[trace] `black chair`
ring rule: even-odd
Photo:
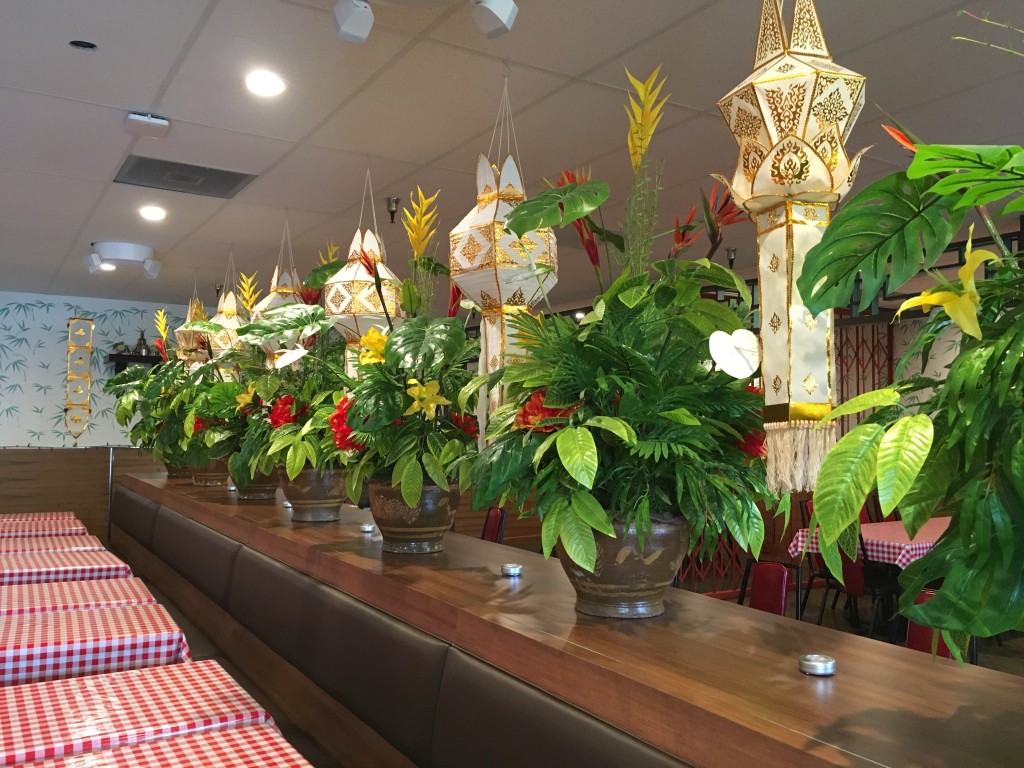
[[[748,557],[741,583],[738,604],[743,605],[749,588],[750,596],[750,607],[784,617],[790,591],[795,591],[795,616],[797,620],[802,620],[803,610],[801,598],[801,570],[798,564],[774,561],[757,561]]]
[[[837,590],[832,605],[834,611],[840,595],[846,594],[845,612],[853,628],[858,631],[860,622],[858,598],[870,596],[872,600],[873,611],[868,636],[872,637],[878,622],[880,612],[884,610],[886,614],[886,621],[890,622],[890,642],[895,642],[895,631],[896,603],[900,590],[898,580],[899,568],[890,564],[874,562],[868,558],[862,535],[859,539],[858,551],[859,556],[856,561],[851,560],[845,553],[841,552],[844,584],[827,584],[819,613],[818,625],[823,621],[826,600],[831,589]]]
[[[481,536],[482,540],[498,543],[502,543],[505,529],[507,513],[502,507],[490,507],[486,516]]]
[[[822,624],[824,612],[824,604],[830,590],[839,588],[839,584],[832,575],[820,553],[809,553],[808,557],[809,565],[809,574],[800,611],[801,617],[805,611],[816,579],[822,580],[826,588],[822,600],[822,610],[817,624]],[[798,506],[801,517],[801,527],[808,529],[811,515],[810,501],[805,499],[799,501]],[[838,601],[838,593],[835,600]]]

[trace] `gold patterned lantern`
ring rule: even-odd
[[[288,217],[285,217],[281,245],[279,251],[279,258],[272,277],[268,294],[251,309],[251,316],[253,321],[260,320],[264,311],[278,307],[299,302],[302,283],[295,268]]]
[[[233,254],[229,254],[229,259],[223,289],[219,296],[217,310],[211,321],[222,327],[220,331],[209,335],[209,345],[214,357],[231,349],[241,349],[237,330],[244,322],[238,307],[238,300],[235,295],[234,288],[236,281]],[[227,367],[219,366],[218,370],[225,376],[234,378],[238,372],[237,366],[233,367]]]
[[[175,330],[174,334],[177,344],[176,354],[179,359],[185,362],[190,366],[207,362],[210,358],[209,340],[206,333],[187,329],[188,324],[197,321],[206,321],[208,317],[202,302],[194,293],[189,302],[184,324]]]
[[[480,155],[477,168],[477,204],[450,233],[450,266],[452,279],[461,291],[481,306],[481,372],[490,373],[516,358],[519,351],[508,332],[506,320],[509,315],[527,310],[557,283],[557,249],[555,236],[550,227],[532,231],[519,238],[503,229],[506,215],[526,198],[518,167],[510,155],[499,170],[492,166],[486,156]],[[501,403],[500,391],[491,391],[490,406],[492,410]],[[550,268],[538,271],[538,266]]]
[[[864,104],[865,78],[832,62],[813,0],[795,0],[793,31],[788,39],[783,23],[780,0],[763,0],[754,73],[717,104],[739,146],[739,161],[730,185],[735,201],[749,213],[757,228],[762,357],[769,484],[778,492],[813,490],[822,460],[835,441],[834,426],[815,430],[814,424],[834,408],[833,312],[812,316],[806,308],[796,284],[807,252],[820,241],[833,209],[852,187],[863,151],[851,159],[844,144]]]
[[[76,442],[89,426],[91,414],[91,384],[92,344],[94,320],[82,318],[69,318],[68,323],[68,334],[66,396],[64,415],[65,426]]]

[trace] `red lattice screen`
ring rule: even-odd
[[[860,394],[889,385],[893,379],[893,333],[891,324],[882,319],[877,323],[839,326],[835,332],[837,380],[838,386],[836,405],[840,404]],[[861,420],[865,414],[840,417],[839,434],[844,434]]]

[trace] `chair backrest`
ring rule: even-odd
[[[498,543],[502,543],[503,539],[506,520],[506,513],[503,508],[491,506],[488,510],[482,532],[481,537],[482,540]]]
[[[752,564],[750,576],[750,585],[749,589],[750,599],[749,605],[753,608],[778,615],[784,616],[786,612],[790,573],[788,569],[780,563],[770,562],[761,562]]]
[[[916,650],[931,653],[932,649],[933,635],[937,630],[907,620],[908,627],[906,647]],[[945,658],[952,658],[952,654],[940,634],[937,643],[936,655]],[[925,589],[915,599],[915,605],[925,603],[936,595],[935,590]]]

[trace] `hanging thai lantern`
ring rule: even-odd
[[[209,335],[209,346],[214,357],[231,349],[239,349],[241,345],[238,340],[237,329],[245,323],[238,309],[238,301],[234,292],[236,277],[234,265],[233,254],[229,254],[229,259],[223,288],[218,300],[217,312],[212,319],[213,323],[221,326],[222,330]],[[238,366],[218,366],[218,369],[224,377],[236,378],[238,374]]]
[[[796,287],[807,252],[820,241],[833,209],[853,185],[863,150],[851,160],[843,146],[864,103],[865,78],[832,62],[813,0],[795,0],[793,32],[789,40],[783,25],[780,0],[763,0],[753,74],[717,104],[739,146],[739,161],[730,187],[736,202],[748,212],[757,227],[762,359],[769,485],[778,492],[813,490],[822,460],[835,441],[834,425],[816,430],[815,423],[832,410],[834,386],[833,317],[831,310],[812,317]]]
[[[518,238],[504,230],[505,215],[525,199],[524,187],[516,164],[511,156],[507,157],[499,173],[482,154],[477,166],[477,204],[450,233],[450,266],[452,279],[461,291],[481,307],[481,336],[480,373],[489,373],[519,358],[520,348],[513,342],[506,319],[516,313],[526,311],[557,283],[557,249],[555,236],[550,227],[532,231]],[[491,411],[503,402],[500,389],[489,393]],[[538,271],[538,266],[550,269]]]
[[[202,302],[194,292],[189,302],[184,324],[173,331],[177,344],[176,356],[190,366],[204,363],[210,361],[210,349],[207,334],[200,331],[186,329],[189,323],[208,320],[208,317]]]
[[[267,295],[251,309],[251,318],[254,323],[261,320],[264,313],[269,310],[300,302],[302,284],[295,267],[290,234],[289,221],[285,217],[283,232],[278,262],[275,268]],[[282,345],[276,342],[264,344],[262,348],[265,352],[268,368],[276,368],[278,357],[294,348],[297,341],[297,337],[289,344]]]

